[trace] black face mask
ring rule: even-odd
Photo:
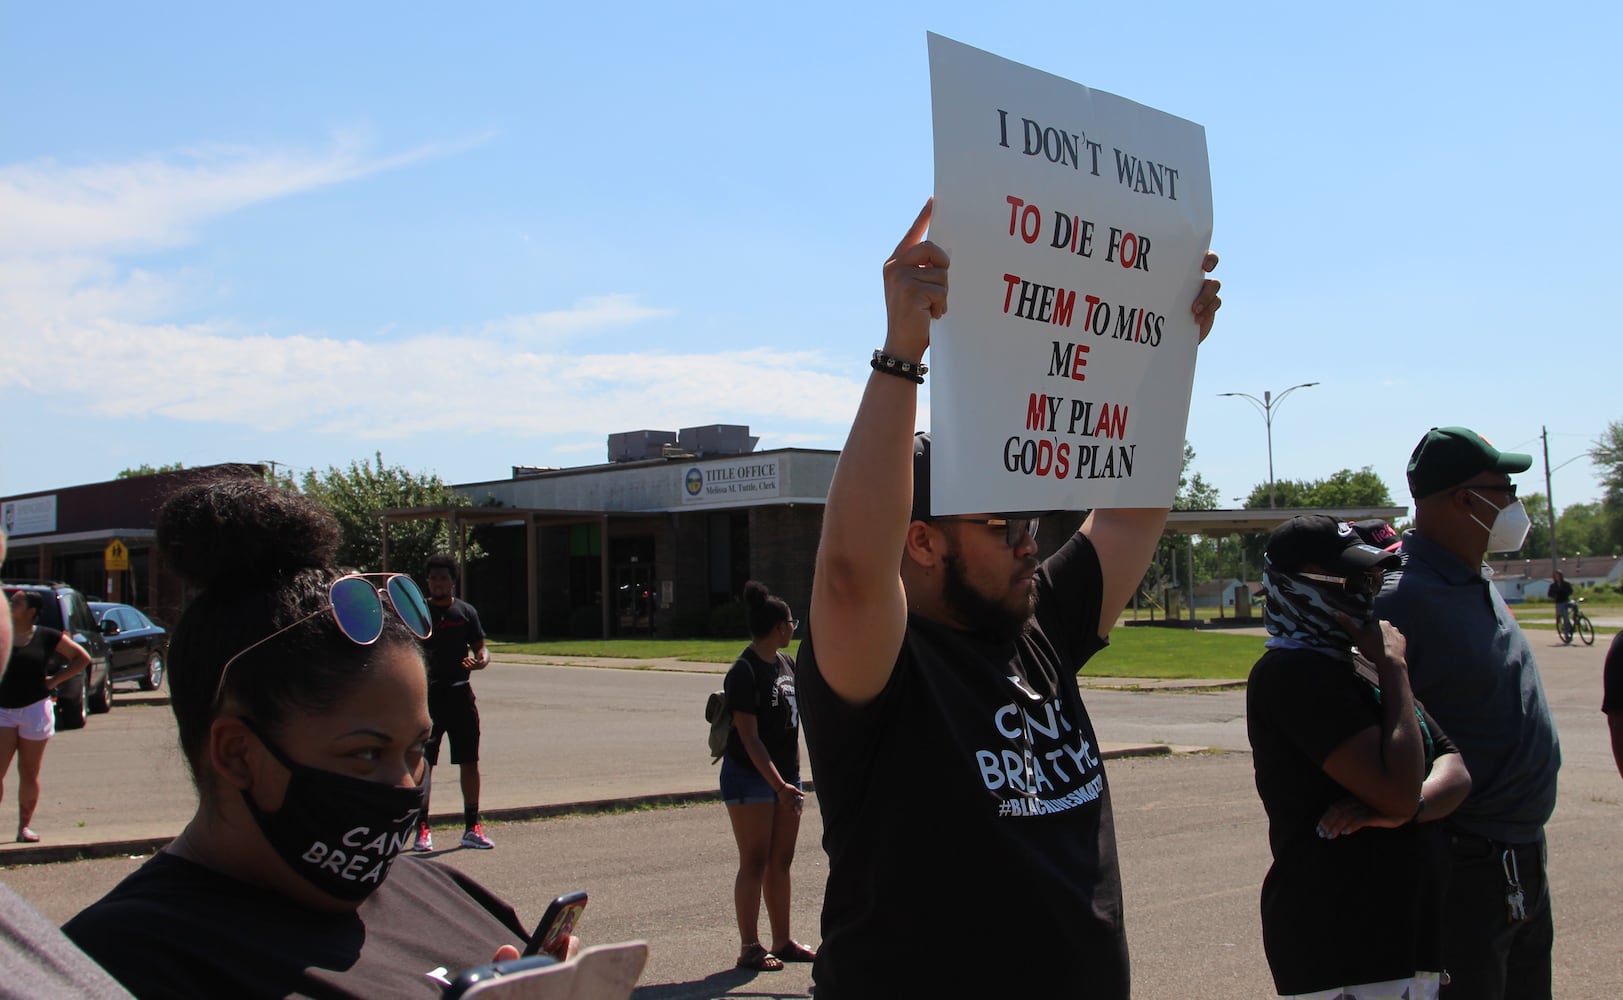
[[[242,721],[290,775],[283,803],[273,814],[260,809],[246,789],[241,794],[265,838],[289,866],[314,887],[331,896],[348,901],[361,901],[381,885],[395,857],[413,840],[428,800],[429,786],[403,787],[371,781],[295,763],[268,739],[246,717]]]

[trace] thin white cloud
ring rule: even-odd
[[[507,337],[534,347],[557,344],[571,337],[601,329],[621,327],[674,315],[674,310],[639,305],[634,296],[623,293],[583,298],[568,310],[545,311],[493,320],[486,327],[486,333]]]
[[[130,267],[121,257],[200,239],[210,221],[253,204],[345,182],[451,151],[453,146],[427,146],[391,156],[373,156],[357,138],[342,135],[327,149],[304,153],[204,146],[165,158],[76,166],[38,162],[0,169],[0,338],[8,344],[0,391],[37,393],[44,406],[64,406],[111,420],[153,417],[203,424],[340,436],[370,443],[450,431],[569,443],[632,427],[677,427],[718,422],[822,425],[840,437],[856,407],[867,371],[842,359],[834,365],[815,351],[795,353],[719,346],[712,352],[630,354],[604,351],[602,333],[672,319],[675,312],[621,292],[581,298],[568,308],[470,322],[461,330],[412,332],[397,326],[363,340],[314,331],[288,336],[265,335],[251,319],[225,317],[205,323],[174,320],[214,294],[217,277],[186,269],[146,270]],[[596,353],[571,352],[570,340],[589,335]]]
[[[425,335],[378,343],[309,335],[270,338],[201,325],[135,324],[106,320],[65,333],[54,342],[20,342],[5,371],[50,371],[49,386],[80,409],[117,419],[149,416],[246,426],[263,432],[294,429],[379,441],[439,432],[497,433],[519,439],[594,434],[635,426],[677,426],[767,419],[840,425],[854,413],[864,380],[854,371],[832,375],[820,355],[763,349],[681,354],[573,354],[519,350],[503,339]],[[80,359],[72,366],[53,365],[51,359],[65,355]],[[46,388],[18,381],[18,388]]]
[[[263,150],[218,145],[200,146],[166,157],[150,157],[124,162],[65,165],[50,161],[0,166],[0,254],[0,258],[25,255],[33,258],[68,253],[114,253],[171,247],[193,241],[202,224],[247,206],[340,183],[464,149],[484,140],[483,136],[381,156],[372,155],[358,133],[340,133],[324,151]]]

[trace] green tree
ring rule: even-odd
[[[1213,540],[1198,536],[1164,534],[1141,586],[1144,593],[1160,602],[1163,583],[1187,587],[1189,574],[1191,540],[1194,547],[1194,580],[1206,580],[1215,570],[1216,545]],[[1173,503],[1173,510],[1210,510],[1217,508],[1221,492],[1196,472],[1190,472],[1196,453],[1186,440],[1177,493]]]
[[[1195,457],[1195,452],[1186,440],[1177,493],[1172,508],[1176,510],[1214,510],[1219,506],[1220,493],[1217,487],[1206,482],[1198,471],[1190,476],[1189,469]]]
[[[343,539],[337,558],[340,565],[374,572],[382,568],[382,523],[376,512],[387,509],[442,506],[471,506],[471,500],[452,491],[437,475],[413,474],[399,466],[385,466],[379,451],[371,464],[353,460],[348,469],[329,468],[323,475],[312,469],[304,476],[302,492],[330,509],[339,523]],[[418,573],[426,557],[438,551],[456,552],[456,543],[446,519],[425,519],[391,523],[389,530],[389,559],[391,570]],[[462,527],[469,562],[483,554],[471,540],[470,527]]]
[[[123,469],[116,475],[114,479],[130,479],[144,476],[184,470],[184,463],[176,462],[176,463],[163,465],[156,467],[144,463],[137,467]]]
[[[1602,502],[1568,505],[1557,518],[1556,531],[1558,552],[1563,556],[1611,555],[1621,551],[1612,547],[1611,517]]]
[[[1540,493],[1529,493],[1521,497],[1531,523],[1528,535],[1521,549],[1506,558],[1539,559],[1548,559],[1550,555],[1549,520],[1549,506],[1547,497]],[[1559,538],[1559,519],[1557,529]]]
[[[1613,421],[1594,443],[1588,454],[1594,464],[1600,467],[1604,493],[1603,506],[1606,519],[1606,538],[1600,552],[1623,552],[1623,421]]]
[[[1277,508],[1330,508],[1388,506],[1392,503],[1390,491],[1369,465],[1357,471],[1343,469],[1323,480],[1293,480],[1275,481],[1274,490]],[[1269,484],[1265,482],[1255,486],[1245,502],[1247,509],[1263,509],[1269,506]]]

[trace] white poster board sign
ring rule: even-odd
[[[929,237],[950,255],[949,313],[931,329],[932,499],[936,514],[1118,507],[1170,507],[1177,489],[1198,337],[1190,306],[1199,290],[1212,227],[1208,160],[1202,126],[931,34],[929,40],[935,151],[935,201]]]

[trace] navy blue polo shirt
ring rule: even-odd
[[[1403,535],[1402,569],[1388,573],[1375,610],[1405,635],[1411,689],[1458,746],[1474,783],[1468,799],[1445,821],[1449,828],[1507,843],[1529,843],[1539,840],[1555,805],[1560,754],[1559,743],[1532,649],[1483,565],[1472,566],[1412,529]]]

